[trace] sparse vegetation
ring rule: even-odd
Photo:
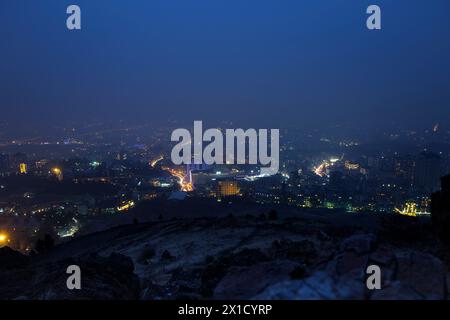
[[[147,264],[149,260],[155,256],[156,252],[154,248],[148,245],[145,245],[138,258],[138,262],[142,264]]]
[[[173,260],[175,257],[169,252],[171,251],[165,250],[164,251],[161,256],[161,259],[164,260]]]

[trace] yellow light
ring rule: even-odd
[[[0,244],[2,244],[6,242],[9,242],[8,235],[5,233],[0,233]]]
[[[171,175],[178,179],[178,184],[180,185],[181,191],[188,192],[194,191],[192,183],[188,182],[185,181],[185,173],[181,170],[177,170],[166,167],[163,167],[162,169],[169,172]]]
[[[27,165],[24,163],[20,163],[19,166],[19,172],[22,174],[26,174],[27,172]]]
[[[57,167],[55,167],[51,169],[51,171],[56,177],[59,181],[62,181],[63,179],[63,173],[61,169]]]
[[[402,215],[410,216],[413,217],[417,216],[417,207],[416,203],[412,202],[407,202],[404,207],[405,208],[401,209],[395,208],[394,210],[398,213]]]
[[[159,156],[159,157],[155,159],[150,162],[151,167],[155,167],[158,162],[164,159],[164,157],[163,156]]]
[[[122,205],[117,207],[116,209],[119,211],[126,211],[135,206],[135,202],[133,201],[129,201],[127,202]]]

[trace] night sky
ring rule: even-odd
[[[281,128],[286,125],[323,126],[342,122],[352,124],[355,129],[389,126],[431,126],[433,122],[450,123],[450,2],[446,0],[345,0],[121,0],[0,0],[0,104],[2,121],[20,125],[48,124],[102,120],[140,122],[149,121],[164,125],[170,119],[186,121],[201,120],[212,122],[230,120],[247,126]],[[382,31],[369,31],[366,27],[366,7],[375,3],[382,8]],[[66,7],[71,4],[80,5],[82,12],[82,31],[66,30]]]

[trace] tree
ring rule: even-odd
[[[271,209],[268,215],[269,219],[270,220],[277,220],[278,218],[278,214],[276,210],[272,209],[272,211]]]
[[[35,250],[39,253],[43,253],[47,252],[51,249],[53,248],[55,241],[51,235],[46,233],[43,239],[38,239],[35,246]]]

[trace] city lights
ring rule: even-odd
[[[28,171],[27,166],[25,163],[20,163],[19,168],[19,172],[22,174],[27,174]]]
[[[154,159],[150,162],[150,166],[153,168],[155,167],[157,163],[163,160],[165,158],[162,156],[157,157],[156,159]]]
[[[129,201],[128,201],[117,207],[117,211],[121,212],[122,211],[126,211],[130,209],[135,206],[135,202],[131,200]]]
[[[55,175],[58,180],[61,181],[63,180],[63,174],[61,169],[57,167],[53,167],[55,168],[52,168],[51,172]]]
[[[181,191],[187,192],[191,192],[194,190],[191,182],[187,182],[186,179],[184,171],[170,168],[166,167],[163,167],[162,169],[168,172],[174,177],[176,178],[179,185],[181,189]]]

